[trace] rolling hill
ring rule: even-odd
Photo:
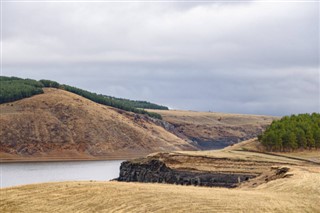
[[[44,93],[13,102],[1,104],[0,109],[1,114],[0,119],[0,156],[2,160],[56,160],[71,159],[126,159],[144,155],[151,152],[167,150],[195,150],[195,147],[159,126],[152,122],[151,118],[145,115],[140,115],[133,113],[99,104],[77,95],[64,90],[49,88],[43,88]]]

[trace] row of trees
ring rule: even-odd
[[[114,98],[107,96],[101,95],[84,90],[74,87],[66,85],[64,85],[61,87],[67,91],[68,91],[79,95],[95,102],[101,104],[128,111],[140,114],[145,114],[151,117],[157,118],[158,119],[162,119],[161,115],[157,113],[148,112],[142,109],[139,109],[134,107],[130,104],[130,100],[124,101],[123,100],[123,99]]]
[[[118,98],[110,96],[103,96],[109,99],[119,101],[123,103],[125,105],[129,106],[133,108],[151,109],[165,110],[169,110],[169,108],[168,107],[156,104],[145,101],[139,101],[131,100],[120,98]]]
[[[74,87],[66,85],[62,85],[57,82],[49,80],[42,80],[38,81],[30,79],[23,79],[15,77],[10,77],[0,76],[0,103],[10,102],[35,95],[43,93],[42,87],[59,88],[77,94],[95,102],[101,104],[132,112],[140,114],[144,114],[158,119],[162,119],[161,115],[157,113],[148,112],[139,108],[152,109],[169,109],[166,107],[144,101],[135,101],[107,96],[94,93]]]
[[[320,148],[320,113],[314,113],[312,114],[302,114],[296,115],[286,116],[279,120],[273,122],[266,130],[262,135],[258,136],[259,141],[266,147],[268,151],[291,151],[299,149],[307,149]]]
[[[58,82],[49,80],[42,80],[38,81],[43,85],[43,87],[60,88],[61,88],[60,84]]]

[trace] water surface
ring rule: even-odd
[[[110,180],[119,176],[119,172],[120,164],[124,161],[118,160],[116,161],[88,161],[66,162],[37,162],[15,163],[0,163],[0,184],[1,188],[26,184],[46,182],[69,181],[91,180],[95,180],[100,181]]]

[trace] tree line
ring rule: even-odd
[[[109,99],[119,101],[123,103],[128,106],[135,108],[150,109],[166,110],[170,110],[169,109],[168,107],[156,104],[145,101],[139,101],[126,99],[122,98],[118,98],[110,96],[105,96],[105,95],[103,96]]]
[[[0,103],[6,103],[33,96],[34,95],[43,93],[42,88],[46,87],[57,88],[65,90],[74,93],[97,103],[128,111],[140,114],[144,114],[158,119],[162,119],[161,115],[157,113],[149,112],[143,109],[155,109],[168,110],[167,107],[144,101],[135,101],[127,99],[117,98],[110,96],[103,95],[94,93],[81,89],[67,85],[62,85],[55,81],[47,80],[42,80],[38,81],[30,79],[25,79],[13,77],[0,76]]]
[[[42,84],[37,81],[29,79],[10,78],[8,77],[0,76],[0,104],[10,102],[29,97],[34,95],[43,93],[42,86]]]
[[[98,94],[74,87],[66,85],[62,85],[62,88],[67,91],[74,93],[88,99],[97,103],[109,106],[127,111],[128,111],[140,114],[145,114],[151,117],[157,118],[158,119],[162,119],[161,115],[157,113],[149,112],[145,110],[133,107],[132,108],[132,104],[129,103],[133,101],[128,100],[124,101],[120,99],[116,98],[111,98],[111,97]]]
[[[293,151],[299,149],[316,149],[320,148],[320,113],[313,113],[311,114],[301,114],[297,115],[285,116],[279,120],[273,121],[271,125],[268,127],[264,133],[258,136],[259,141],[265,146],[268,151]]]

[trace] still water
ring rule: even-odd
[[[1,188],[26,184],[45,182],[62,181],[94,180],[101,181],[110,180],[119,176],[119,172],[120,164],[124,161],[119,160],[117,161],[90,161],[68,162],[44,162],[12,163],[0,163],[0,184]]]

